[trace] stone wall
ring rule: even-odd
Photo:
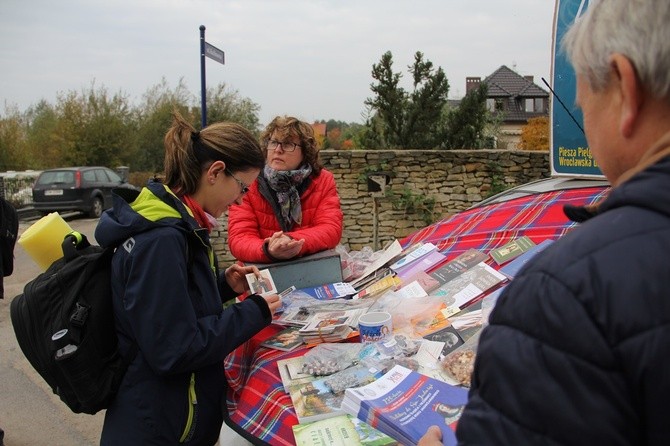
[[[344,217],[344,230],[341,243],[351,250],[359,250],[365,246],[378,250],[390,241],[401,238],[433,222],[467,209],[493,193],[537,179],[550,177],[549,152],[508,151],[504,150],[440,150],[422,151],[416,150],[344,151],[322,150],[321,156],[324,166],[334,174],[341,200]],[[227,248],[226,228],[227,216],[220,218],[222,231],[213,233],[213,243],[222,267],[233,261]],[[368,191],[367,175],[376,172],[387,172],[390,178],[385,196],[374,197]],[[426,200],[434,200],[434,210],[430,212],[425,209]]]

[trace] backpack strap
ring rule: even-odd
[[[65,236],[61,246],[64,256],[65,260],[68,262],[75,258],[79,255],[78,250],[84,249],[91,246],[90,243],[85,235],[76,231],[72,231]]]
[[[62,244],[62,248],[65,260],[68,262],[80,255],[80,251],[91,246],[86,236],[78,231],[72,231],[65,236]],[[75,338],[76,343],[80,343],[82,334],[81,331],[86,322],[88,310],[85,306],[80,306],[77,302],[77,308],[70,318],[72,331],[71,335]],[[122,358],[122,366],[125,370],[135,358],[139,350],[137,343],[132,342],[128,351]],[[192,263],[189,260],[189,265]]]

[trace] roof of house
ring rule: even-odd
[[[488,97],[507,97],[511,96],[518,97],[549,97],[549,93],[524,76],[520,75],[504,65],[503,65],[483,80],[488,86]]]
[[[507,103],[503,112],[505,122],[525,122],[530,118],[542,116],[547,116],[548,112],[525,112],[523,99],[538,98],[549,98],[549,93],[537,85],[531,80],[515,72],[506,66],[503,65],[481,82],[487,83],[488,89],[487,97],[505,99]]]

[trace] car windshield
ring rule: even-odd
[[[56,184],[74,184],[74,172],[70,171],[53,171],[51,172],[43,172],[37,180],[37,184],[43,185]]]

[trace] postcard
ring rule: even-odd
[[[264,269],[260,271],[260,277],[258,277],[253,273],[246,274],[246,278],[249,285],[251,294],[265,295],[269,294],[278,293],[273,279],[268,269]]]

